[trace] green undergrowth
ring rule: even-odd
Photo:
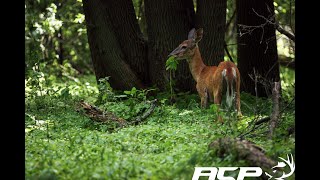
[[[86,76],[64,80],[36,73],[37,81],[33,79],[26,80],[25,139],[25,179],[191,179],[195,166],[211,166],[220,167],[232,166],[237,167],[246,165],[245,161],[237,158],[237,154],[225,154],[219,157],[214,150],[208,150],[208,145],[214,140],[224,137],[238,137],[247,133],[252,127],[252,123],[257,119],[270,115],[272,108],[271,100],[255,97],[245,93],[241,94],[243,117],[237,121],[234,113],[226,111],[221,112],[226,122],[222,125],[216,121],[215,105],[211,105],[209,109],[200,109],[198,94],[184,93],[176,93],[176,103],[170,102],[171,93],[159,93],[156,89],[144,90],[133,89],[122,92],[114,92],[106,80],[98,87],[94,76]],[[288,135],[287,129],[294,125],[294,102],[282,112],[282,116],[274,138],[269,140],[267,137],[268,123],[264,123],[257,129],[247,134],[244,138],[255,143],[264,149],[268,157],[276,159],[291,153],[294,155],[295,147],[294,135]],[[119,117],[130,121],[150,107],[148,100],[158,99],[157,105],[152,114],[141,124],[111,131],[109,125],[94,122],[77,109],[77,103],[82,100],[94,104],[102,110],[112,112]],[[237,173],[228,175],[235,177]],[[99,94],[99,90],[104,93]]]

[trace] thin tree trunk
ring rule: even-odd
[[[272,93],[272,97],[273,107],[270,121],[269,128],[269,138],[272,138],[274,134],[275,128],[277,127],[279,119],[280,110],[279,106],[280,92],[280,82],[274,82],[273,85]]]
[[[193,0],[145,0],[145,13],[147,25],[148,40],[149,44],[148,49],[149,71],[152,84],[156,85],[161,89],[166,89],[166,87],[169,83],[169,74],[165,68],[165,63],[168,58],[168,54],[180,44],[183,40],[187,39],[188,33],[193,26],[194,18]],[[186,61],[181,61],[175,74],[174,80],[176,81],[176,87],[181,90],[190,90],[196,86],[192,78],[188,65]]]
[[[274,16],[274,9],[273,0],[264,0],[260,1],[252,0],[236,0],[237,15],[238,35],[238,66],[241,74],[242,84],[242,90],[255,95],[255,81],[249,76],[253,74],[253,68],[259,76],[258,78],[257,91],[259,97],[267,97],[271,92],[271,87],[259,82],[269,83],[279,81],[279,67],[276,40],[275,27],[270,24],[265,24],[266,20],[258,16],[257,13],[267,18]]]
[[[224,46],[225,42],[226,20],[226,14],[227,0],[197,0],[196,23],[197,28],[203,27],[204,33],[203,38],[199,44],[200,50],[205,63],[208,65],[217,65],[224,60]]]
[[[88,40],[90,48],[93,65],[95,72],[97,80],[106,76],[110,76],[110,83],[113,88],[122,90],[129,89],[133,87],[142,88],[143,84],[136,73],[132,69],[126,61],[127,56],[122,50],[121,44],[117,38],[117,36],[109,16],[101,1],[99,0],[83,0],[83,5],[86,23],[87,23],[87,28]],[[115,16],[120,13],[116,13]],[[119,8],[119,12],[121,12]]]

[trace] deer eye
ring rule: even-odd
[[[183,49],[184,49],[188,48],[185,46],[180,47]]]

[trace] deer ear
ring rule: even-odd
[[[199,28],[196,32],[195,34],[195,38],[194,38],[196,43],[197,43],[202,39],[203,33],[203,28]]]
[[[193,28],[189,31],[188,38],[189,39],[195,39],[195,28]]]

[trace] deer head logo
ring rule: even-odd
[[[272,179],[272,178],[276,180],[284,180],[284,178],[286,178],[290,176],[294,173],[295,167],[295,165],[292,154],[289,155],[291,155],[291,159],[290,159],[288,154],[287,156],[287,160],[283,158],[279,157],[283,162],[278,162],[278,164],[270,169],[275,169],[272,171],[275,175],[277,171],[278,170],[274,168],[283,168],[287,166],[290,168],[290,171],[287,175],[284,171],[281,177],[274,177],[266,172],[265,173],[269,178],[268,180]]]

